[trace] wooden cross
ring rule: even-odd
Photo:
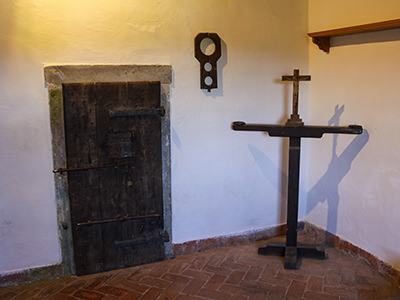
[[[312,76],[308,75],[299,75],[299,70],[295,68],[293,76],[289,75],[286,75],[282,76],[282,81],[293,81],[293,100],[292,115],[291,113],[290,119],[287,120],[286,125],[289,126],[304,126],[304,124],[300,117],[298,113],[298,105],[299,85],[299,81],[310,81]]]

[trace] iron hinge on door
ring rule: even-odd
[[[128,110],[110,110],[109,113],[110,118],[130,117],[149,116],[164,116],[165,114],[165,108],[163,107],[159,107],[155,108],[139,108]]]
[[[148,214],[150,215],[132,216],[124,216],[110,219],[94,220],[89,220],[85,222],[79,222],[75,225],[80,226],[86,226],[104,224],[108,223],[119,222],[128,221],[145,219],[154,218],[159,218],[162,216],[159,214]]]
[[[79,171],[91,169],[101,168],[105,168],[121,166],[129,165],[129,163],[127,162],[120,162],[122,163],[107,164],[90,166],[86,166],[74,168],[59,168],[55,170],[53,170],[53,173],[59,173],[75,171]]]
[[[127,240],[115,241],[114,243],[114,247],[118,249],[119,248],[121,248],[132,247],[149,243],[154,243],[165,242],[169,242],[169,236],[168,231],[164,230],[160,232],[158,236],[156,235],[145,237],[133,238],[135,239]]]

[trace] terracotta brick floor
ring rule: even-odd
[[[362,299],[388,299],[400,296],[400,289],[395,286],[393,282],[374,271],[363,262],[345,254],[334,248],[326,249],[330,259],[322,260],[303,259],[300,270],[284,270],[281,257],[259,256],[257,252],[258,243],[244,245],[187,255],[157,263],[98,274],[78,277],[74,276],[5,288],[0,288],[0,300],[9,300],[45,299],[54,300],[74,300],[78,299],[95,300],[132,300],[139,299],[182,300],[221,299],[225,300],[266,299],[277,300],[284,299],[339,300]]]

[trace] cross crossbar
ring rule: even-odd
[[[309,81],[311,80],[311,76],[309,75],[299,75],[299,70],[295,69],[294,71],[294,75],[283,75],[282,77],[282,81],[296,81],[294,82],[303,81]]]
[[[286,124],[286,125],[291,126],[303,126],[304,124],[300,117],[298,113],[298,107],[299,85],[299,81],[310,81],[312,76],[308,75],[299,75],[299,70],[295,69],[293,75],[283,75],[282,77],[282,81],[293,81],[293,100],[292,113]]]

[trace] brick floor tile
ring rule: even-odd
[[[203,268],[206,264],[208,262],[208,258],[203,256],[198,256],[200,257],[196,257],[192,262],[190,266],[191,269],[199,270]]]
[[[184,255],[175,257],[169,260],[172,261],[181,262],[185,262],[190,264],[196,259],[197,255],[197,253],[193,253],[193,254]]]
[[[357,282],[360,283],[376,285],[384,285],[387,283],[387,279],[381,275],[376,273],[370,276],[364,276],[356,275],[357,277]]]
[[[264,293],[260,292],[262,293],[256,293],[248,298],[251,300],[265,300],[265,299],[267,295],[268,294]]]
[[[191,265],[187,262],[179,262],[172,264],[168,272],[170,273],[181,274],[185,270]]]
[[[59,291],[61,293],[69,295],[75,292],[79,289],[83,287],[87,284],[86,281],[82,280],[76,280],[71,284],[68,286],[67,286]]]
[[[233,262],[223,262],[221,265],[221,267],[228,269],[233,270],[247,271],[249,268],[250,267],[246,265]]]
[[[236,263],[239,258],[240,258],[242,254],[240,250],[236,248],[233,247],[231,251],[228,251],[225,256],[223,263]]]
[[[104,298],[104,295],[94,291],[86,290],[80,290],[75,293],[74,294],[73,296],[80,299],[91,300],[100,300]]]
[[[319,292],[322,291],[323,283],[323,279],[322,277],[314,276],[310,276],[309,281],[308,279],[306,290],[315,291]]]
[[[153,270],[142,268],[144,269],[138,268],[136,266],[136,268],[132,270],[131,274],[127,277],[126,278],[126,279],[134,281],[139,280],[145,276],[149,276],[147,275],[152,272],[150,271],[154,271]]]
[[[216,254],[211,256],[207,263],[208,266],[217,266],[224,260],[225,256],[224,255],[220,255]]]
[[[301,281],[293,280],[288,288],[286,295],[286,297],[300,297],[302,296],[304,292],[306,287],[306,283]]]
[[[157,298],[162,292],[164,290],[162,290],[158,288],[151,288],[139,299],[142,300],[153,300]]]
[[[9,300],[13,298],[18,294],[14,292],[8,292],[3,294],[1,292],[0,295],[0,299],[3,300]]]
[[[186,284],[191,280],[190,278],[185,276],[174,274],[167,273],[162,276],[162,279],[167,281],[174,282],[174,283],[177,282],[181,283]]]
[[[36,288],[32,289],[25,290],[20,294],[19,294],[15,297],[11,299],[13,300],[24,300],[35,297],[40,291],[40,289]]]
[[[249,298],[248,296],[242,295],[234,295],[228,300],[248,300]]]
[[[381,286],[376,288],[376,292],[380,299],[387,299],[395,297],[400,295],[400,289],[395,287],[396,286],[385,285],[387,286]]]
[[[257,267],[263,266],[267,264],[267,260],[263,256],[251,257],[246,256],[244,257],[240,257],[237,262],[241,264]]]
[[[196,296],[186,295],[180,295],[175,299],[178,300],[204,300],[204,299],[202,296],[201,298]],[[163,298],[162,300],[164,300]]]
[[[204,285],[206,281],[202,279],[194,278],[189,283],[183,290],[182,292],[189,295],[195,295]]]
[[[103,286],[98,289],[98,290],[103,293],[105,294],[112,295],[119,297],[120,297],[126,294],[128,291],[125,289],[120,288],[111,286]]]
[[[205,285],[204,288],[207,289],[214,290],[218,289],[219,286],[224,282],[226,277],[221,275],[215,274],[215,275],[211,277]]]
[[[221,300],[225,300],[230,298],[230,294],[226,293],[227,292],[222,292],[214,290],[201,289],[198,293],[197,295],[201,297],[203,297],[207,299]]]
[[[219,290],[224,292],[228,294],[235,295],[245,295],[250,296],[252,293],[253,292],[249,289],[241,287],[237,285],[226,284],[222,284]]]
[[[246,273],[247,272],[241,271],[232,271],[231,275],[226,279],[226,282],[232,284],[239,284],[241,280],[242,280]]]
[[[249,270],[247,272],[244,278],[242,279],[247,280],[255,280],[259,279],[260,276],[264,268],[256,266],[251,266]]]
[[[106,295],[103,299],[104,300],[120,300],[120,297],[118,297],[110,295]]]
[[[123,280],[125,281],[121,281],[119,285],[120,286],[131,291],[134,291],[139,293],[143,293],[149,289],[150,287],[149,285],[143,284],[139,282],[127,280]]]
[[[269,264],[267,264],[264,269],[262,275],[275,276],[276,276],[281,269],[282,267],[281,265]]]
[[[201,279],[206,280],[210,279],[213,275],[213,273],[206,272],[204,271],[200,271],[192,269],[186,269],[182,274],[182,275],[193,278]]]
[[[279,286],[273,286],[270,291],[268,299],[273,300],[280,300],[284,299],[284,297],[286,293],[287,288]]]
[[[376,294],[375,292],[365,291],[359,291],[358,295],[358,299],[361,300],[375,300],[376,298]]]
[[[163,277],[161,276],[168,272],[170,268],[170,264],[168,263],[164,263],[166,264],[160,264],[155,267],[149,274],[154,277]]]
[[[38,298],[46,299],[50,297],[51,296],[56,293],[64,287],[64,286],[60,284],[55,284],[57,285],[52,285],[41,290],[42,291],[38,294],[37,295]]]
[[[129,293],[125,295],[122,299],[123,300],[135,300],[139,299],[142,295],[142,294],[134,292],[129,292]]]
[[[339,296],[336,296],[328,295],[324,293],[309,291],[308,291],[304,293],[303,297],[304,299],[317,300],[338,300],[340,299]]]
[[[162,299],[173,299],[179,295],[186,285],[186,284],[179,282],[174,282],[174,283],[170,285],[167,289],[162,292],[161,293],[159,298]]]
[[[225,268],[213,266],[211,265],[207,265],[204,269],[205,271],[220,275],[225,276],[229,276],[231,274],[231,270]]]
[[[343,296],[352,297],[356,296],[357,292],[353,289],[351,289],[340,287],[336,287],[324,286],[324,290],[323,288],[324,293],[325,293],[338,296]]]
[[[56,293],[58,294],[53,295],[49,298],[47,299],[50,300],[74,300],[78,299],[69,295],[63,294]],[[1,299],[3,300],[3,298],[0,298]]]
[[[314,260],[304,261],[303,259],[302,267],[301,265],[302,270],[307,272],[313,275],[318,276],[324,277],[325,276],[331,272],[333,272],[332,269],[327,266],[326,263],[327,260],[322,262],[321,264],[321,260]]]
[[[338,286],[340,285],[341,275],[339,273],[335,272],[329,272],[325,277],[324,283],[325,285],[334,286]]]
[[[370,284],[366,283],[362,283],[355,281],[354,283],[348,284],[350,283],[341,282],[341,287],[346,288],[354,289],[358,291],[366,291],[373,292],[378,285]]]
[[[261,276],[260,281],[265,282],[267,282],[273,285],[281,286],[286,287],[287,287],[290,285],[291,281],[290,279],[284,278],[278,278],[274,276],[262,275]]]
[[[53,280],[55,281],[59,284],[65,285],[63,286],[69,285],[78,280],[80,279],[76,276],[74,275],[72,276],[60,278]]]
[[[309,274],[303,274],[302,272],[301,274],[299,270],[292,270],[280,269],[277,274],[276,276],[279,278],[283,278],[292,279],[298,281],[304,281],[304,282],[308,281],[308,280],[310,276]]]
[[[356,271],[356,275],[366,277],[372,277],[374,276],[374,272],[367,264],[363,263],[361,264],[357,264],[355,271]]]
[[[109,279],[109,276],[97,276],[88,281],[88,283],[85,287],[85,289],[90,290],[96,289],[100,286],[103,285],[106,280]]]
[[[241,287],[245,289],[254,290],[259,290],[264,292],[266,291],[270,291],[273,286],[273,285],[267,282],[257,281],[240,281],[242,282],[238,285]]]
[[[346,267],[341,269],[341,281],[344,282],[349,283],[353,283],[356,279],[356,271],[355,273],[354,269],[348,268]]]
[[[140,280],[140,282],[147,285],[148,286],[154,286],[160,288],[167,288],[171,283],[171,282],[158,278],[157,278],[150,276],[146,276]]]
[[[118,285],[120,281],[124,280],[133,275],[132,274],[132,273],[128,271],[127,272],[125,268],[124,270],[118,270],[121,272],[116,272],[112,274],[109,279],[105,282],[105,284],[110,285]],[[145,276],[146,275],[142,274],[143,275],[137,277],[141,278]]]

